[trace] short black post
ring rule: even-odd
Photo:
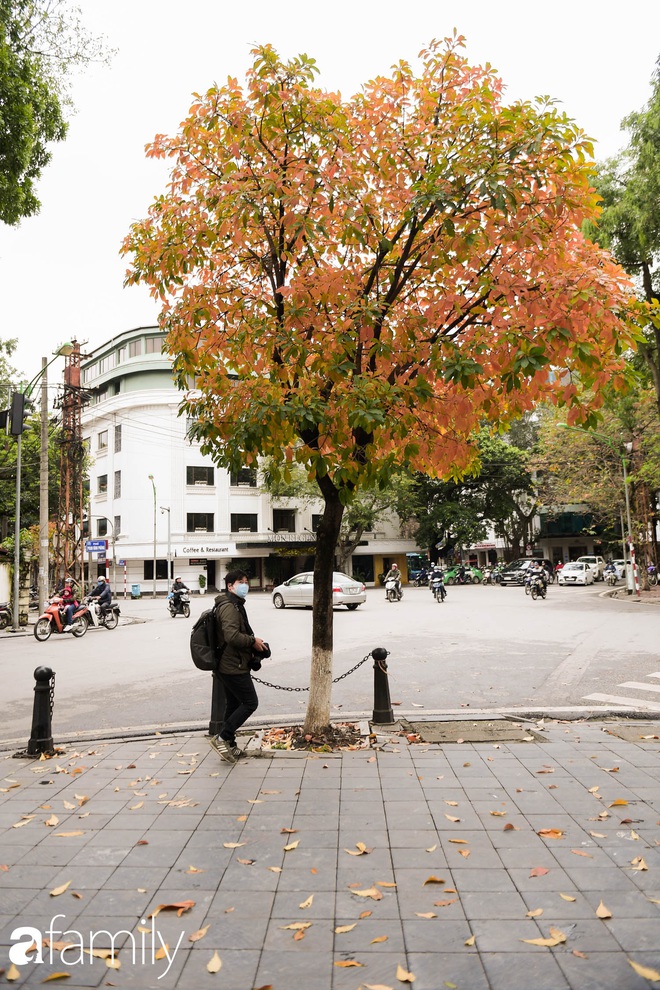
[[[34,755],[54,752],[54,744],[52,736],[52,693],[54,689],[54,679],[55,675],[51,668],[44,666],[39,666],[34,671],[35,685],[34,692],[33,717],[31,735],[27,747],[27,755]]]
[[[373,724],[393,724],[395,720],[391,706],[386,658],[390,654],[385,648],[375,648],[371,654],[374,660],[374,697]]]
[[[209,736],[217,736],[221,731],[224,725],[224,721],[226,706],[226,696],[224,686],[217,672],[213,670],[212,675],[212,692],[211,715],[209,726]]]

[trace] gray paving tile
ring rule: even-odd
[[[468,920],[497,918],[514,920],[524,918],[529,908],[524,898],[517,892],[474,892],[462,890],[460,898],[463,910]]]
[[[537,947],[533,952],[494,952],[481,954],[481,959],[488,980],[489,990],[569,990],[569,985],[556,960],[545,948]],[[621,990],[625,987],[629,990],[626,984],[621,984]],[[582,990],[581,985],[577,986]]]
[[[472,934],[471,925],[465,920],[445,920],[444,915],[435,919],[418,919],[412,920],[404,919],[402,923],[403,927],[406,948],[408,952],[426,952],[445,953],[458,952],[465,949],[464,943]]]
[[[622,990],[648,990],[648,981],[636,974],[625,957],[621,953],[611,952],[595,952],[591,951],[586,960],[568,953],[556,954],[556,961],[566,978],[570,987],[576,990],[611,990],[615,988]],[[635,957],[635,961],[645,965],[640,958]]]
[[[244,950],[223,947],[218,953],[222,962],[221,976],[222,980],[222,990],[241,990],[260,985],[256,975],[261,953],[260,949]],[[213,955],[215,947],[213,942],[205,946],[203,942],[197,944],[192,951],[187,952],[181,974],[176,985],[178,990],[218,990],[218,974],[210,974],[205,967]]]
[[[414,987],[418,990],[432,990],[452,986],[465,988],[471,990],[489,990],[489,985],[480,958],[476,953],[466,951],[462,952],[445,952],[441,954],[434,952],[420,953],[412,950],[408,955],[408,965],[415,976]]]

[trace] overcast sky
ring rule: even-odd
[[[660,0],[633,0],[627,4],[570,0],[534,4],[526,0],[417,0],[413,4],[388,0],[334,0],[330,3],[217,0],[79,0],[86,25],[118,51],[109,68],[93,67],[76,78],[72,94],[76,108],[66,141],[57,147],[39,185],[42,211],[16,228],[0,227],[0,338],[20,337],[14,363],[28,378],[39,372],[41,355],[50,355],[58,343],[76,336],[90,350],[123,330],[157,322],[157,309],[144,288],[122,289],[126,264],[117,253],[132,220],[144,217],[152,199],[163,190],[166,180],[165,165],[144,159],[144,146],[157,132],[174,133],[187,113],[192,93],[233,76],[243,79],[253,44],[270,43],[286,58],[303,51],[315,58],[321,71],[320,84],[348,96],[403,57],[412,62],[430,40],[450,35],[455,28],[466,37],[468,57],[473,64],[491,62],[504,80],[510,100],[551,94],[596,142],[596,159],[613,155],[628,142],[619,122],[627,113],[641,108],[650,95],[650,81],[660,50]],[[61,376],[56,364],[51,381]]]

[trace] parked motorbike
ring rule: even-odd
[[[444,584],[444,576],[441,574],[431,576],[430,588],[436,601],[442,603],[444,602],[446,595],[446,590]]]
[[[38,641],[44,642],[54,633],[63,634],[65,619],[65,610],[67,603],[58,595],[49,600],[44,611],[35,624],[34,629],[34,636]],[[72,619],[72,635],[78,638],[85,634],[88,624],[85,618],[85,613],[89,610],[86,604],[79,604],[74,612]]]
[[[101,604],[92,600],[91,596],[86,596],[83,601],[87,609],[84,615],[84,620],[88,627],[100,628],[102,626],[109,630],[116,628],[119,621],[120,609],[117,603]]]
[[[403,596],[403,592],[397,589],[397,583],[392,577],[385,582],[386,600],[390,602],[397,602],[401,600]]]
[[[178,615],[182,615],[186,618],[190,618],[190,600],[189,595],[183,593],[179,595],[169,595],[167,603],[171,617],[174,618]]]
[[[658,582],[658,576],[656,567],[653,563],[648,566],[647,571],[649,583],[652,586],[656,586]]]
[[[11,602],[6,602],[4,603],[0,603],[0,630],[5,629],[12,620]]]
[[[429,576],[427,571],[422,571],[412,582],[413,587],[425,587],[429,585]]]

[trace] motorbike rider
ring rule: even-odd
[[[431,570],[429,578],[429,588],[433,594],[435,591],[435,585],[438,580],[440,583],[440,587],[441,597],[444,601],[447,593],[444,583],[444,573],[440,565],[436,563]]]
[[[530,579],[537,578],[541,580],[544,590],[547,590],[548,576],[545,566],[539,562],[535,562],[530,567]]]
[[[97,585],[93,590],[90,597],[93,602],[97,602],[102,609],[105,606],[110,606],[112,599],[112,594],[108,580],[104,576],[99,576]]]
[[[396,593],[398,598],[402,598],[401,577],[397,563],[393,563],[385,576],[385,585],[388,580],[394,580]]]
[[[172,586],[173,604],[177,612],[182,611],[181,598],[184,592],[189,592],[190,589],[183,582],[181,577],[177,576]]]
[[[70,632],[72,629],[72,621],[73,615],[79,604],[75,595],[74,581],[70,578],[66,578],[64,582],[64,586],[59,590],[59,594],[63,601],[64,608],[65,622],[63,629],[64,632]]]

